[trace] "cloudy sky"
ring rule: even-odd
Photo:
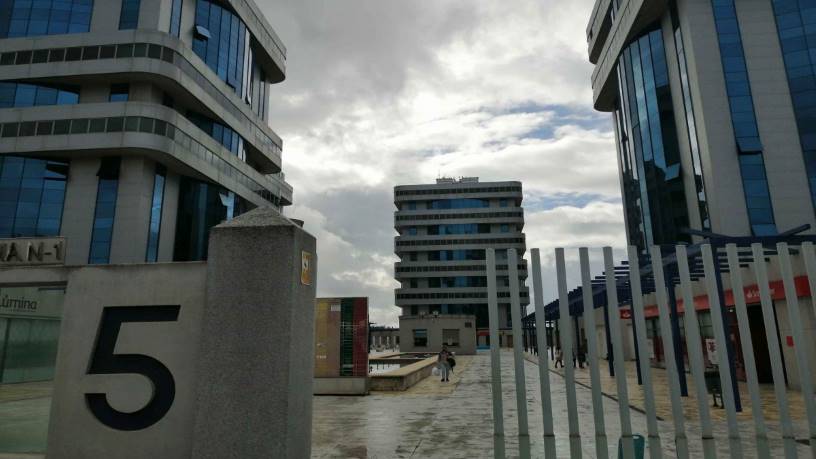
[[[284,140],[284,171],[295,190],[294,205],[285,210],[288,216],[305,220],[305,228],[318,238],[318,295],[323,296],[369,296],[371,321],[396,326],[400,309],[394,307],[393,252],[393,186],[400,184],[431,183],[439,176],[479,176],[482,181],[522,180],[528,247],[541,247],[546,302],[556,296],[551,254],[554,247],[624,245],[624,229],[610,115],[592,111],[590,80],[592,67],[587,60],[585,30],[594,0],[260,0],[259,4],[288,48],[287,80],[272,87],[270,125]]]

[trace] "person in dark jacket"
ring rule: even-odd
[[[437,363],[440,373],[441,377],[441,382],[449,382],[449,373],[451,369],[448,359],[449,359],[451,355],[446,346],[443,346],[442,350],[439,352],[438,357]]]

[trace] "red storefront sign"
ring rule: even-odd
[[[807,276],[799,276],[794,279],[797,297],[809,297],[811,294]],[[784,284],[780,279],[769,283],[770,295],[772,300],[780,300],[785,299]],[[758,285],[752,285],[743,288],[746,304],[755,304],[760,302],[759,289]],[[694,305],[696,310],[701,311],[710,309],[709,301],[707,295],[701,295],[694,298]],[[656,305],[649,305],[644,308],[645,317],[649,318],[658,316],[658,310]],[[732,289],[724,292],[725,305],[730,306],[735,306],[734,296]],[[678,298],[677,303],[678,313],[684,312],[684,304],[683,300]]]

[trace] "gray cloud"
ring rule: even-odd
[[[593,0],[516,0],[510,5],[499,0],[470,1],[438,0],[427,2],[396,0],[276,0],[260,4],[289,49],[287,80],[271,89],[270,124],[284,139],[284,168],[295,189],[295,204],[286,213],[306,221],[306,228],[318,237],[318,294],[370,296],[372,321],[395,324],[399,309],[393,307],[393,235],[393,185],[432,182],[438,174],[479,176],[484,180],[521,180],[534,208],[526,212],[529,247],[541,247],[546,264],[554,246],[623,245],[623,227],[611,123],[592,111],[584,31]],[[552,270],[545,267],[545,286],[554,286]],[[554,289],[545,287],[545,297],[553,295]],[[541,204],[552,195],[553,205]],[[563,196],[581,196],[573,202]]]

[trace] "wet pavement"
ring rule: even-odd
[[[405,393],[379,393],[364,397],[314,397],[312,458],[443,458],[544,457],[544,447],[538,372],[537,365],[526,360],[527,405],[529,416],[529,442],[519,443],[513,373],[512,353],[504,350],[501,355],[505,435],[503,444],[494,444],[490,383],[490,357],[486,352],[469,358],[451,383],[445,384],[432,376]],[[557,453],[558,457],[570,457],[565,385],[562,376],[550,372]],[[579,384],[576,388],[583,458],[596,457],[594,424],[590,390]],[[608,443],[609,457],[617,457],[617,440],[620,436],[618,404],[613,398],[604,397],[603,405]],[[673,425],[669,422],[658,421],[664,457],[675,457]],[[702,449],[698,427],[691,421],[688,426],[690,457],[702,457]],[[753,422],[741,422],[742,438],[745,457],[751,457],[756,449],[752,446]],[[724,423],[714,425],[719,457],[728,457]],[[646,418],[641,412],[631,410],[633,431],[646,436]],[[777,458],[781,453],[781,442],[772,430],[775,440],[771,442],[772,454]],[[798,444],[799,457],[807,457],[809,451],[806,445]]]
[[[35,382],[31,383],[8,384],[0,385],[0,459],[11,457],[19,458],[24,457],[22,453],[41,453],[45,451],[52,387],[52,382]]]

